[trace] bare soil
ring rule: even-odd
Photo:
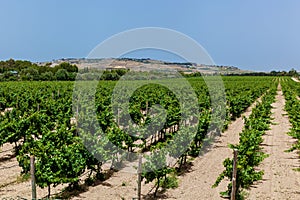
[[[0,152],[0,178],[1,176],[0,183],[0,187],[1,188],[6,185],[8,185],[14,182],[16,182],[19,175],[21,171],[21,168],[19,168],[18,163],[14,155],[13,149],[13,145],[9,144],[4,144]],[[2,190],[0,188],[0,193],[0,195]]]
[[[273,106],[272,113],[272,121],[271,130],[267,131],[263,138],[264,138],[263,146],[264,150],[269,155],[258,168],[264,170],[265,173],[263,177],[263,181],[259,181],[250,191],[249,199],[254,200],[296,200],[300,199],[300,173],[295,171],[294,169],[300,167],[299,156],[297,152],[284,152],[287,150],[297,141],[287,134],[291,126],[287,115],[284,109],[285,101],[280,86],[276,98],[276,102],[271,105]]]
[[[300,80],[294,77],[292,77],[292,81],[293,80],[296,82],[300,82]]]

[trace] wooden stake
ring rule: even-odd
[[[120,125],[120,111],[118,107],[117,112],[117,124],[119,128]]]
[[[79,115],[79,108],[77,104],[76,111],[76,117],[75,115],[76,120],[76,124],[77,124]]]
[[[231,200],[235,200],[236,198],[236,188],[237,172],[237,160],[238,150],[236,149],[234,149],[233,155],[234,153],[233,164],[233,170],[232,185]]]
[[[139,155],[139,159],[138,170],[138,195],[137,193],[138,197],[138,200],[141,200],[141,180],[142,166],[142,155]]]
[[[32,154],[30,157],[30,170],[31,178],[32,194],[32,199],[35,200],[36,198],[36,189],[35,174],[35,158]]]

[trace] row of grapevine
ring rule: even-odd
[[[73,115],[71,105],[72,83],[66,82],[61,83],[41,82],[26,82],[16,83],[6,82],[1,84],[1,93],[4,100],[2,110],[7,107],[12,109],[8,112],[4,112],[0,117],[0,127],[1,145],[5,143],[14,143],[17,159],[23,170],[22,173],[28,173],[30,169],[30,155],[36,156],[36,181],[38,186],[42,187],[53,185],[55,186],[62,183],[76,183],[79,179],[79,175],[83,173],[87,165],[86,161],[89,156],[89,154],[82,143],[80,138],[76,136],[76,128],[71,126],[70,119]]]
[[[242,199],[241,193],[242,189],[248,188],[256,181],[261,180],[263,175],[263,171],[258,171],[256,168],[262,161],[267,155],[262,152],[262,148],[260,145],[263,141],[262,136],[269,128],[272,104],[274,101],[277,87],[275,83],[270,89],[262,98],[261,102],[258,102],[256,106],[253,110],[249,118],[244,118],[245,122],[245,125],[242,132],[240,133],[239,142],[237,145],[230,144],[230,148],[238,150],[237,163],[237,170],[236,191],[232,191],[232,187],[232,183],[229,184],[226,192],[222,192],[221,195],[231,196],[231,192],[235,192],[237,199]],[[225,170],[220,174],[215,183],[212,187],[217,187],[222,180],[226,177],[231,181],[233,172],[233,159],[226,158],[223,163]]]
[[[282,84],[282,89],[286,100],[285,109],[287,111],[289,118],[289,120],[292,126],[289,133],[290,135],[298,140],[298,142],[291,147],[290,151],[299,150],[300,148],[300,112],[299,114],[300,106],[300,84],[294,81],[290,80],[283,83]]]

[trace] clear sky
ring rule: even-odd
[[[36,0],[0,0],[0,60],[5,60],[10,58],[37,61],[50,61],[54,59],[73,57],[85,57],[99,43],[113,35],[129,29],[143,27],[160,27],[172,29],[183,33],[194,39],[203,46],[218,65],[230,65],[245,69],[261,71],[278,70],[290,70],[292,67],[300,71],[300,1],[296,0],[207,0],[126,0],[109,0],[105,1],[95,0],[50,0],[46,1]],[[145,55],[140,57],[150,57]],[[160,59],[164,58],[163,54]]]

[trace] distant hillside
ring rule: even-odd
[[[213,74],[217,73],[226,74],[239,74],[248,73],[252,71],[239,70],[239,68],[231,66],[215,66],[192,63],[186,62],[188,63],[169,62],[157,60],[147,59],[122,58],[112,59],[88,59],[80,58],[82,59],[70,58],[65,59],[52,60],[51,66],[56,66],[63,62],[68,62],[71,64],[76,64],[79,69],[87,68],[110,69],[129,69],[132,71],[151,71],[159,69],[169,70],[167,69],[181,71],[185,73],[191,73],[200,72],[206,74]],[[39,63],[40,65],[44,65],[46,63]]]

